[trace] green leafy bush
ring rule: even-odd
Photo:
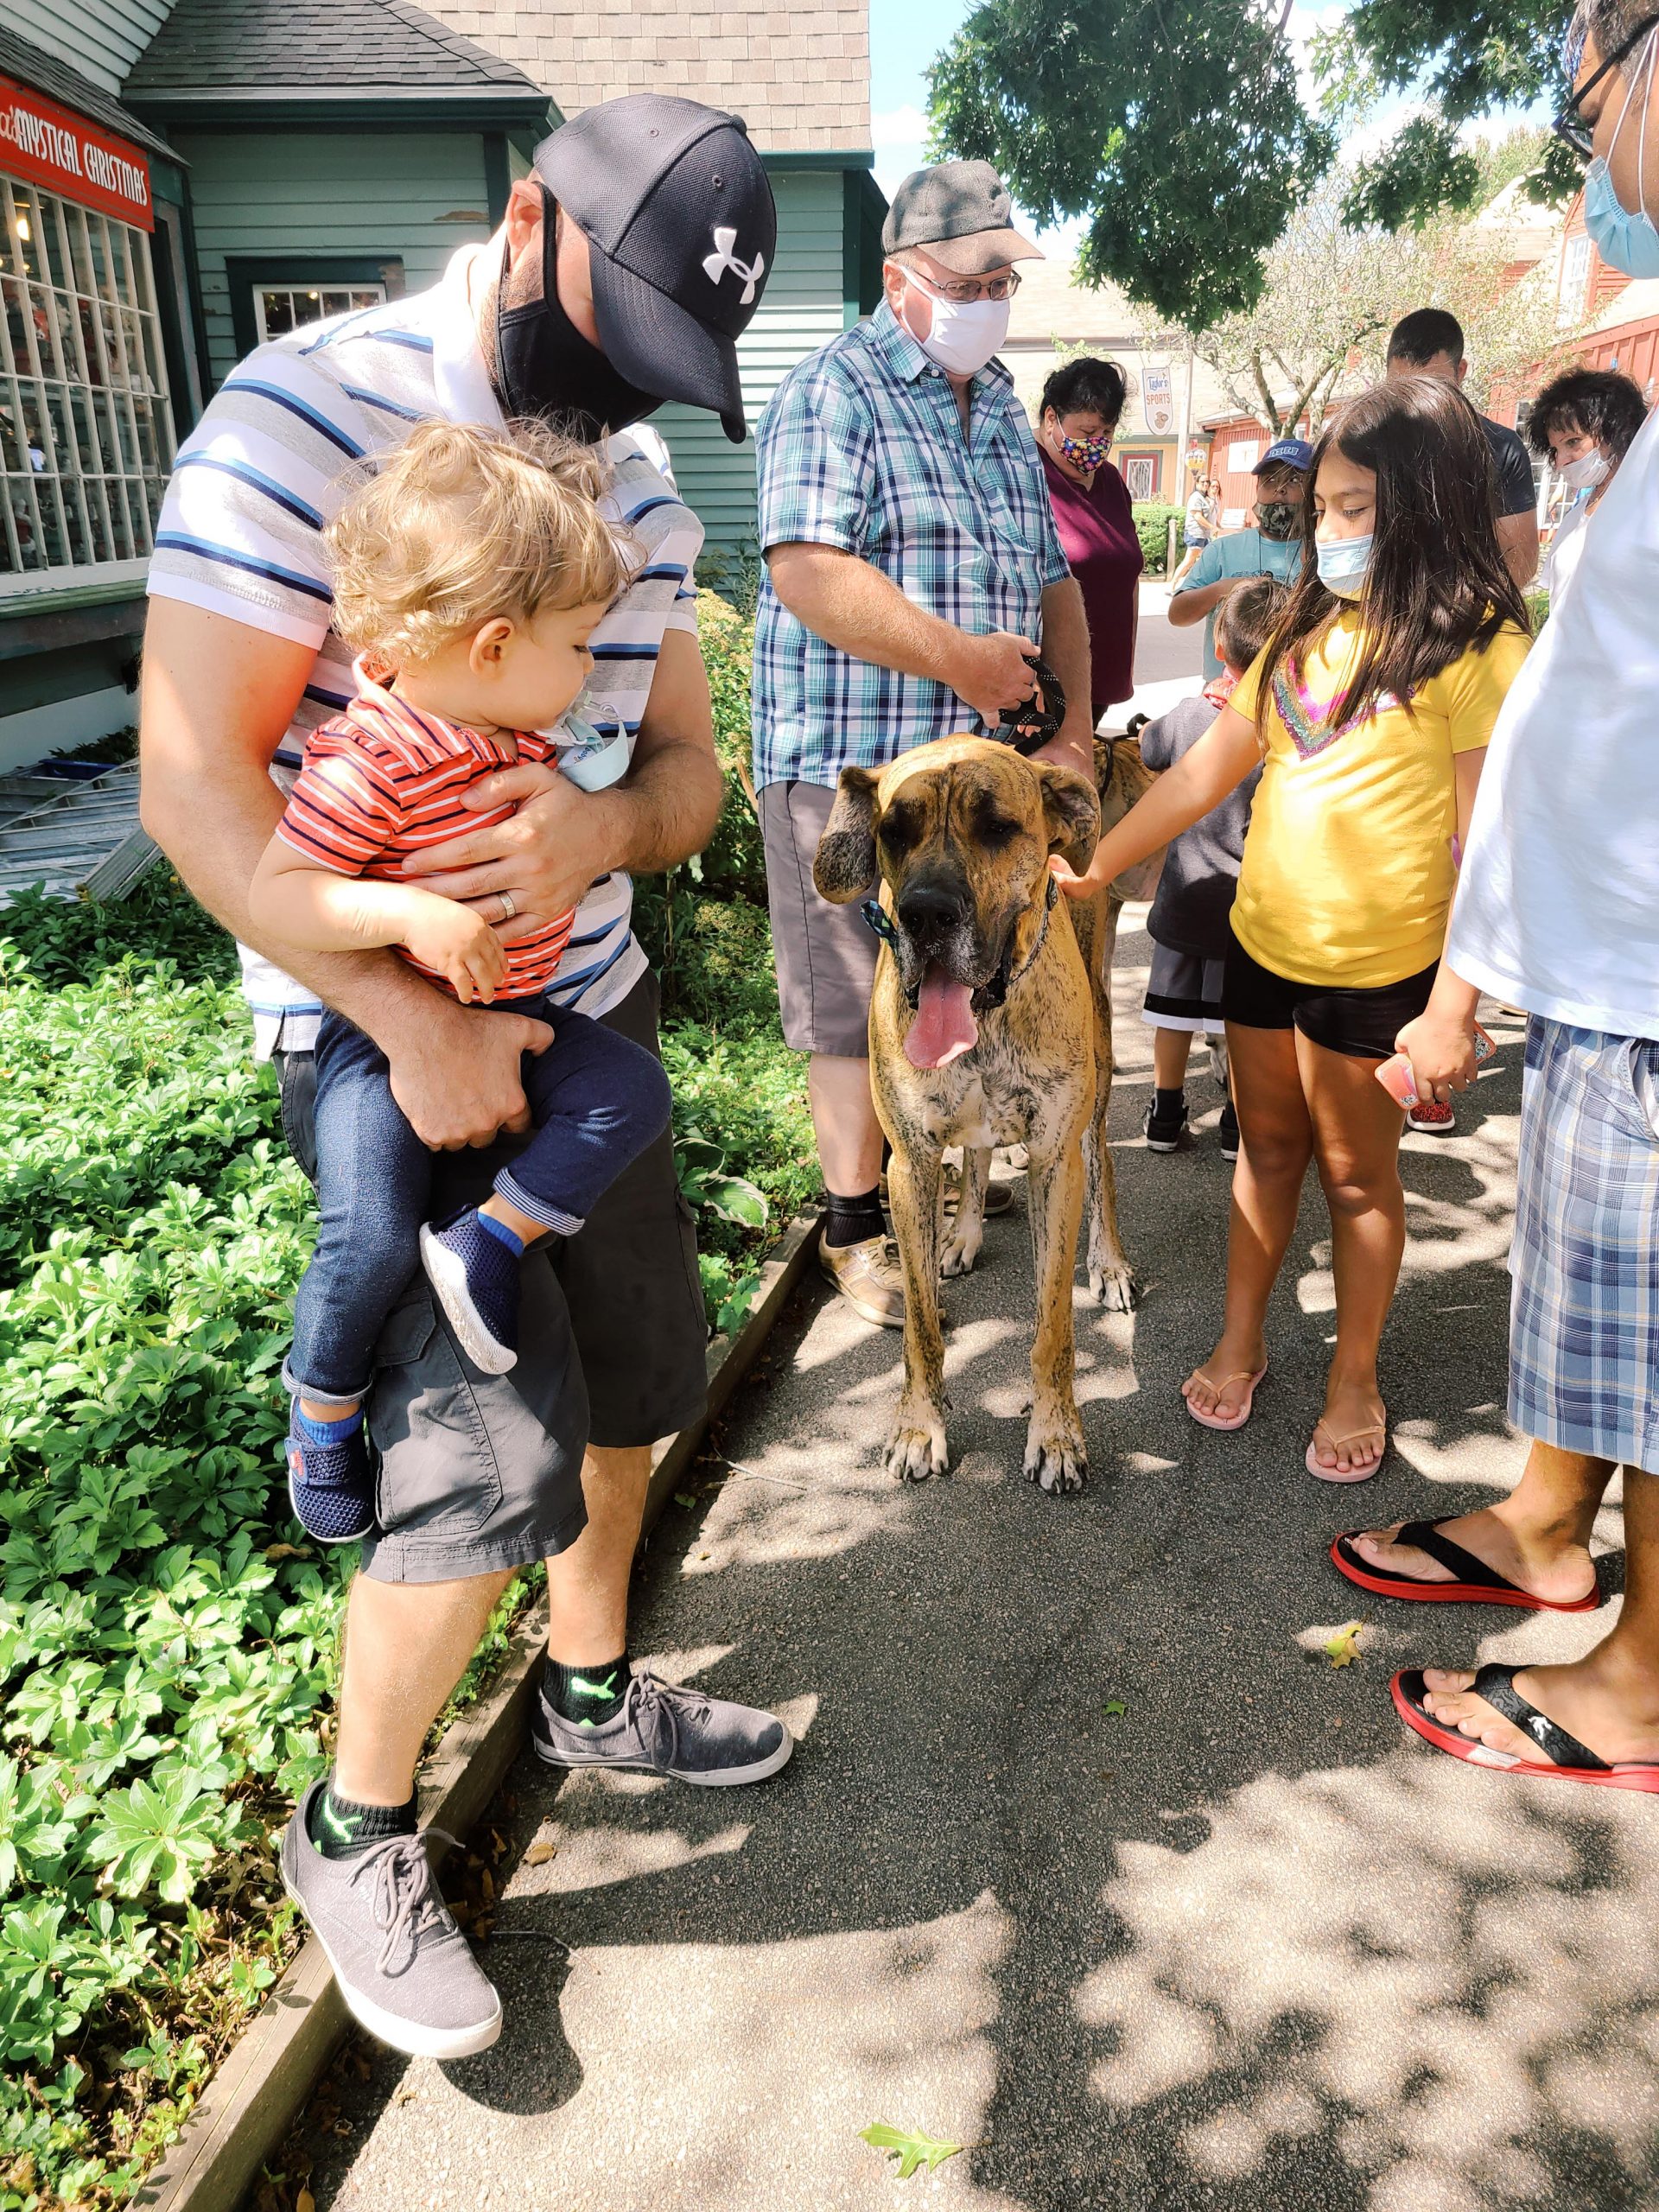
[[[1182,507],[1164,503],[1143,503],[1135,505],[1131,512],[1148,572],[1162,577],[1169,573],[1167,554],[1169,523],[1173,520],[1177,525],[1177,561],[1179,557],[1179,525],[1185,511]]]

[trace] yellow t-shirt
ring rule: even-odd
[[[1241,944],[1262,966],[1291,981],[1353,988],[1389,986],[1429,967],[1441,954],[1456,874],[1451,845],[1457,826],[1453,756],[1485,747],[1531,641],[1510,624],[1483,651],[1472,647],[1418,691],[1410,714],[1388,694],[1380,710],[1349,727],[1333,727],[1325,717],[1358,658],[1357,613],[1344,611],[1302,659],[1281,668],[1263,726],[1267,753],[1246,840],[1232,924]],[[1250,720],[1256,715],[1262,661],[1240,681],[1229,704]]]

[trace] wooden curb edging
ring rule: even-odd
[[[175,2142],[130,2202],[149,2212],[236,2212],[264,2159],[279,2145],[351,2024],[321,1946],[310,1936],[221,2063]],[[483,1700],[454,1722],[419,1777],[423,1822],[464,1838],[484,1813],[522,1748],[546,1633],[544,1599],[515,1624],[503,1669]],[[710,1422],[727,1407],[788,1302],[814,1251],[820,1216],[797,1217],[763,1265],[756,1296],[741,1331],[709,1346],[707,1411],[701,1421],[655,1447],[642,1535],[642,1544],[696,1458]]]

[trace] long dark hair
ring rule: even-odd
[[[1357,610],[1361,640],[1358,661],[1342,696],[1327,710],[1332,722],[1349,722],[1373,714],[1385,693],[1403,702],[1472,645],[1483,651],[1507,623],[1529,630],[1527,609],[1503,561],[1497,537],[1496,479],[1491,454],[1478,414],[1455,386],[1437,378],[1414,376],[1385,382],[1351,401],[1317,441],[1304,492],[1305,550],[1301,571],[1270,639],[1261,686],[1257,728],[1264,732],[1274,678],[1289,658],[1300,654],[1346,605],[1320,582],[1316,565],[1314,493],[1320,464],[1334,444],[1349,461],[1376,475],[1375,543]]]

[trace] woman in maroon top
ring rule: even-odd
[[[1092,698],[1096,724],[1107,708],[1132,696],[1138,613],[1138,582],[1144,563],[1127,486],[1108,455],[1126,397],[1123,374],[1112,362],[1087,357],[1068,362],[1051,374],[1041,394],[1037,435],[1059,538],[1084,600],[1092,658]]]

